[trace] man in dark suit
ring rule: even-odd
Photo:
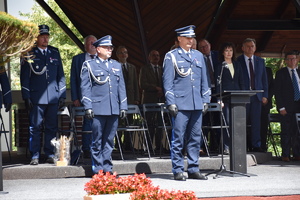
[[[160,55],[158,51],[152,50],[149,54],[148,58],[150,63],[142,67],[140,73],[139,80],[140,86],[142,90],[142,101],[141,99],[142,104],[151,103],[164,103],[165,101],[162,84],[162,68],[159,64],[160,59]],[[151,141],[155,140],[155,146],[157,150],[160,146],[161,142],[161,129],[157,129],[156,126],[158,120],[157,118],[161,116],[154,112],[147,112],[146,118],[151,139],[149,142],[151,145]]]
[[[134,104],[138,105],[140,101],[139,94],[138,78],[137,77],[136,68],[134,65],[127,62],[128,56],[128,51],[126,47],[124,46],[119,46],[116,52],[117,58],[118,56],[118,61],[121,63],[124,79],[126,89],[127,99],[127,103],[130,104]],[[131,146],[130,136],[129,132],[124,134],[124,138],[123,147],[124,145],[125,150],[130,150]],[[133,119],[132,115],[127,117],[127,118],[130,122],[128,123],[131,123]],[[119,133],[119,138],[121,138],[122,134],[123,133]]]
[[[147,103],[157,103],[164,102],[164,98],[162,86],[162,69],[160,65],[159,67],[160,56],[159,52],[155,50],[151,50],[153,51],[150,51],[149,56],[148,58],[150,63],[145,66],[141,68],[139,80],[140,86],[142,90],[142,104]]]
[[[127,62],[128,56],[128,51],[126,47],[124,46],[119,46],[116,52],[117,58],[118,56],[118,61],[121,63],[126,87],[127,101],[128,104],[139,104],[140,101],[139,94],[138,78],[137,77],[136,68],[134,65]]]
[[[208,85],[205,65],[202,53],[191,48],[193,39],[195,26],[191,25],[176,30],[179,43],[179,47],[168,52],[165,57],[163,66],[163,82],[166,100],[166,104],[172,117],[173,125],[171,147],[172,170],[175,180],[183,181],[187,180],[183,173],[184,173],[184,156],[182,150],[186,145],[187,159],[187,170],[189,179],[207,180],[207,177],[201,174],[199,170],[199,155],[201,139],[202,111],[207,108],[207,104],[209,101],[210,90]]]
[[[263,90],[263,93],[258,93],[250,98],[250,104],[247,104],[247,120],[251,126],[251,133],[250,135],[251,139],[251,143],[249,149],[255,152],[261,152],[265,151],[261,147],[260,127],[261,119],[261,109],[262,105],[266,105],[268,102],[268,81],[266,72],[265,63],[264,59],[254,55],[256,48],[256,43],[255,39],[249,38],[244,40],[242,47],[244,54],[237,58],[241,65],[243,73],[243,77],[245,82],[245,90]]]
[[[82,106],[81,101],[82,98],[80,86],[81,82],[80,75],[83,63],[87,60],[94,59],[96,56],[96,49],[92,44],[97,40],[96,37],[92,35],[88,35],[88,36],[84,38],[84,42],[85,52],[77,55],[73,57],[71,67],[71,74],[70,78],[71,90],[71,99],[75,107],[78,107]],[[91,134],[89,133],[83,133],[82,136],[82,149],[84,158],[90,158],[90,154]],[[91,131],[92,120],[89,119],[85,117],[83,121],[82,130],[83,131]]]
[[[42,124],[44,124],[44,151],[46,158],[46,162],[50,163],[54,163],[54,148],[51,144],[51,140],[56,136],[58,125],[57,110],[64,105],[64,101],[66,97],[66,89],[65,78],[60,53],[58,49],[49,45],[48,46],[49,38],[49,27],[46,25],[39,25],[39,35],[35,46],[28,55],[32,55],[32,58],[23,59],[21,63],[21,72],[20,74],[22,97],[25,102],[25,105],[29,112],[29,148],[32,157],[31,160],[30,165],[38,165],[40,156],[41,144],[41,132]]]
[[[212,94],[216,93],[215,92],[215,88],[216,82],[215,77],[215,73],[219,64],[218,52],[213,50],[211,50],[211,46],[209,42],[205,39],[201,39],[198,44],[198,48],[200,52],[204,55],[205,60],[207,69],[207,75],[209,83],[210,88],[211,86]],[[210,68],[211,66],[211,70]]]
[[[200,39],[198,43],[198,47],[199,51],[203,54],[205,60],[207,77],[208,82],[211,89],[211,93],[212,95],[216,94],[216,84],[217,80],[216,77],[220,74],[216,74],[218,71],[218,67],[220,63],[219,58],[218,51],[211,50],[211,45],[208,40],[204,39]],[[213,129],[209,130],[205,128],[204,133],[205,134],[207,138],[210,131],[210,150],[213,151],[218,151],[219,144],[220,140],[220,129],[215,130]],[[218,113],[216,112],[212,112],[214,113],[208,113],[203,116],[203,125],[206,126],[213,124],[219,124],[220,122],[220,118]],[[215,103],[217,102],[217,98],[215,96],[211,96],[211,101],[209,102]],[[201,149],[200,153],[204,153]]]
[[[299,82],[300,72],[297,68],[298,61],[296,52],[288,52],[285,57],[285,62],[287,66],[277,71],[275,79],[275,96],[277,109],[280,114],[281,128],[281,137],[282,157],[282,161],[290,161],[291,157],[290,153],[292,148],[293,159],[300,161],[300,144],[299,133],[297,129],[295,114],[300,112],[300,93],[299,89],[300,87]]]
[[[92,130],[92,142],[91,147],[92,169],[95,174],[99,172],[99,170],[103,170],[104,173],[109,172],[112,174],[112,170],[113,164],[111,160],[111,156],[114,146],[114,138],[117,131],[119,115],[122,119],[126,117],[127,103],[126,91],[121,64],[115,60],[110,58],[113,50],[112,38],[109,34],[92,43],[96,47],[97,53],[97,58],[85,61],[82,67],[81,76],[81,82],[82,102],[84,106],[87,118],[93,119]]]

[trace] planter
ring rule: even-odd
[[[120,194],[110,194],[94,195],[86,195],[84,196],[84,200],[130,200],[130,194],[132,193],[122,193]]]

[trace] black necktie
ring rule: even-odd
[[[209,58],[211,56],[207,55],[206,58],[207,56],[206,62],[207,60],[207,66],[209,74],[210,80],[212,86],[215,86],[214,75],[212,66],[211,62]]]
[[[95,57],[95,55],[90,55],[91,59],[94,59]]]
[[[46,50],[43,50],[43,55],[46,56]]]
[[[294,69],[290,70],[292,71],[292,80],[294,91],[294,101],[296,101],[300,100],[300,93],[298,84],[296,76],[295,71]]]
[[[123,74],[125,82],[125,84],[127,84],[128,78],[128,71],[125,64],[122,64]]]
[[[253,68],[253,63],[252,65],[251,57],[249,60],[249,64],[250,78],[250,85],[252,90],[255,90],[255,76]]]
[[[158,66],[154,66],[154,69],[156,80],[157,85],[159,85],[159,77]]]

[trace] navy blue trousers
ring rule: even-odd
[[[97,115],[93,118],[92,131],[92,140],[91,149],[92,165],[92,169],[95,174],[99,172],[99,170],[103,170],[105,172],[111,172],[113,167],[111,159],[111,155],[114,147],[114,138],[117,130],[118,124],[118,117],[120,116],[116,115],[106,116]]]
[[[51,140],[55,137],[56,137],[56,134],[58,126],[57,114],[58,110],[58,104],[40,104],[36,105],[33,105],[29,118],[30,118],[29,133],[30,133],[29,140],[29,151],[31,152],[32,158],[33,159],[38,158],[40,157],[41,143],[41,135],[42,127],[44,124],[44,152],[47,158],[48,157],[53,157],[54,155],[54,148],[51,144]],[[43,125],[43,121],[44,119],[44,123]]]
[[[171,150],[172,170],[173,174],[178,174],[176,173],[184,172],[184,156],[182,153],[184,146],[186,146],[187,156],[187,160],[188,164],[187,169],[188,173],[192,173],[199,172],[199,157],[200,145],[202,141],[201,133],[202,121],[202,110],[197,110],[195,111],[179,111],[177,115],[173,120],[173,125],[171,145]]]

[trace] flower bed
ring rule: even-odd
[[[118,178],[116,173],[113,174],[107,173],[104,174],[101,170],[99,173],[93,176],[91,180],[85,184],[85,191],[87,192],[87,196],[94,195],[112,194],[131,193],[130,198],[132,200],[191,200],[195,200],[197,199],[194,192],[192,191],[169,190],[161,189],[157,186],[153,186],[152,182],[149,177],[148,179],[145,174],[136,174],[132,176],[127,176]]]

